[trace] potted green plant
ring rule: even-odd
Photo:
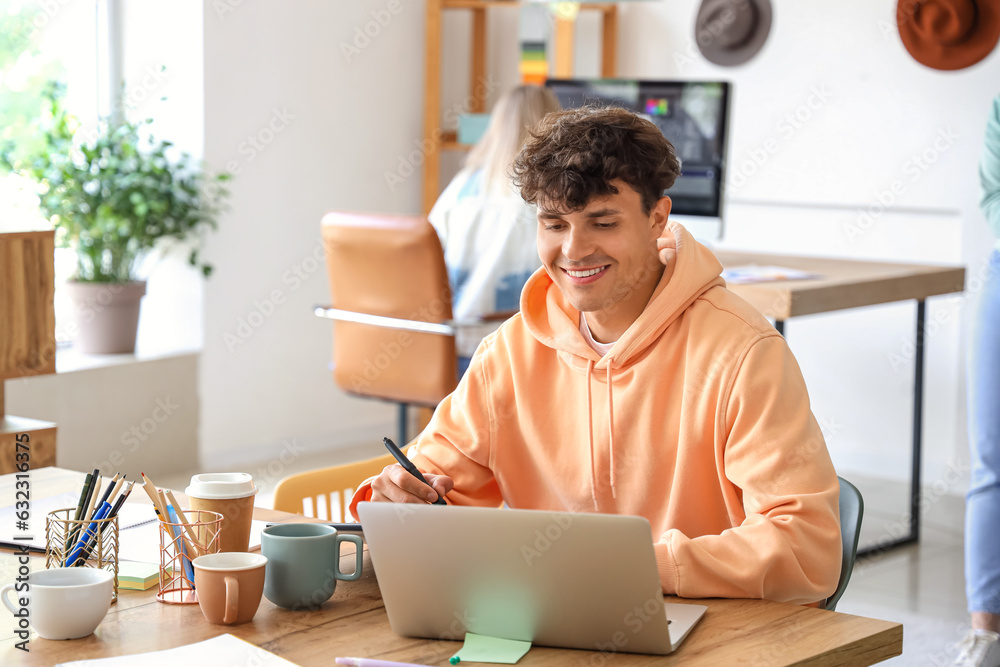
[[[209,277],[212,267],[198,259],[205,232],[216,227],[222,203],[228,193],[223,184],[230,174],[206,175],[186,153],[172,159],[170,142],[155,139],[148,130],[151,119],[133,122],[123,118],[103,118],[93,133],[81,131],[79,121],[64,108],[62,88],[54,83],[44,96],[46,107],[40,115],[34,142],[10,143],[0,148],[0,167],[33,179],[37,184],[41,212],[55,227],[58,246],[74,248],[77,257],[76,270],[68,286],[76,307],[78,332],[75,344],[85,353],[125,353],[134,351],[140,301],[147,286],[140,273],[144,259],[155,249],[163,249],[171,242],[182,242],[190,249],[189,262]]]

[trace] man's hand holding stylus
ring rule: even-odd
[[[408,472],[399,464],[388,465],[371,483],[372,495],[370,500],[378,502],[415,503],[431,503],[450,492],[454,486],[454,481],[447,475],[423,474],[430,486],[424,484]]]

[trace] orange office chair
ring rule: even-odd
[[[334,320],[333,375],[338,385],[349,393],[399,403],[399,447],[407,443],[407,405],[434,407],[457,386],[457,356],[454,337],[457,323],[452,321],[451,293],[441,245],[435,230],[424,217],[336,212],[329,212],[322,218],[322,236],[325,249],[333,306],[315,308],[316,315]]]
[[[348,503],[361,482],[380,473],[387,466],[396,462],[390,454],[376,458],[294,474],[282,479],[275,488],[273,505],[275,510],[318,518],[333,522],[357,521],[349,514]]]

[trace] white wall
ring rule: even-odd
[[[55,422],[57,426],[56,465],[81,472],[100,467],[105,476],[120,472],[137,481],[141,471],[156,479],[158,475],[195,469],[198,454],[197,431],[200,408],[196,388],[198,358],[196,354],[182,354],[156,359],[138,360],[128,355],[105,357],[83,357],[67,350],[57,353],[57,373],[6,380],[6,407],[9,414]]]
[[[860,258],[980,266],[992,243],[978,208],[977,162],[990,101],[1000,90],[1000,50],[970,69],[949,73],[937,72],[915,62],[902,46],[894,26],[896,1],[849,0],[834,6],[775,0],[772,33],[760,55],[739,68],[719,68],[702,59],[693,40],[696,0],[622,5],[620,55],[620,75],[653,78],[725,78],[735,83],[731,146],[730,201],[724,247]],[[900,304],[792,320],[785,331],[806,375],[817,417],[825,424],[833,457],[841,470],[902,479],[907,478],[913,364],[907,347],[914,337],[914,305]],[[938,318],[938,327],[928,331],[924,422],[925,480],[950,479],[947,466],[967,462],[964,422],[964,343],[968,310],[965,297],[943,297],[929,301],[928,322]],[[898,194],[883,213],[864,219],[861,212],[877,205],[895,183]],[[934,162],[922,170],[911,159],[927,151]],[[786,116],[798,113],[794,125]]]
[[[152,131],[158,139],[167,139],[174,143],[176,154],[187,151],[197,162],[203,155],[203,115],[204,93],[202,41],[202,2],[198,0],[174,0],[168,3],[143,0],[121,0],[122,47],[124,88],[122,105],[131,119],[153,118]],[[139,326],[137,351],[144,356],[201,349],[203,342],[203,280],[200,273],[187,264],[188,251],[178,246],[172,251],[152,257],[145,267],[148,280]]]
[[[726,234],[718,247],[879,260],[967,265],[971,277],[982,268],[993,242],[978,208],[977,162],[990,101],[1000,90],[1000,49],[973,68],[951,73],[936,72],[915,62],[902,46],[895,25],[896,0],[851,0],[833,5],[773,0],[774,20],[767,44],[751,62],[735,68],[716,67],[701,56],[694,40],[694,20],[701,0],[672,0],[668,2],[623,3],[619,7],[618,76],[633,78],[725,79],[734,83]],[[824,427],[835,462],[842,472],[909,479],[915,305],[905,303],[795,319],[786,325],[786,333],[808,381],[814,410]],[[928,301],[928,331],[925,373],[924,428],[925,481],[954,480],[948,466],[964,469],[967,463],[963,366],[970,293]],[[467,18],[453,11],[446,18],[444,108],[461,103],[467,92]],[[517,10],[492,10],[488,64],[492,78],[511,83],[517,79]],[[583,11],[577,25],[576,77],[598,77],[600,48],[598,12]],[[922,169],[911,158],[927,151],[933,163]],[[891,202],[881,212],[879,197]],[[964,479],[951,490],[961,492]]]
[[[217,269],[205,292],[205,337],[200,383],[202,402],[201,446],[204,460],[216,464],[272,456],[283,440],[293,437],[306,448],[345,446],[369,439],[379,454],[379,436],[391,431],[394,413],[389,404],[348,398],[334,384],[329,369],[332,324],[313,317],[311,306],[329,301],[329,293],[319,237],[321,215],[331,208],[413,213],[418,205],[419,175],[390,191],[382,174],[394,168],[399,156],[411,151],[422,126],[422,5],[406,2],[390,19],[358,53],[345,56],[340,45],[354,40],[354,33],[388,5],[387,0],[355,2],[301,1],[292,4],[271,0],[246,3],[225,0],[204,5],[205,92],[205,155],[210,164],[233,171],[233,206],[207,250]]]
[[[209,248],[219,272],[206,286],[201,438],[204,455],[215,461],[273,450],[281,440],[294,436],[316,448],[362,440],[390,427],[390,407],[344,397],[328,375],[329,325],[313,318],[309,307],[328,298],[324,269],[313,261],[322,211],[337,208],[418,213],[420,174],[391,190],[383,178],[422,136],[424,3],[408,2],[355,54],[342,51],[390,2],[297,2],[292,9],[273,0],[250,3],[227,0],[205,4],[206,157],[214,166],[240,170],[233,183],[234,208]],[[698,0],[621,4],[618,57],[621,76],[655,78],[725,78],[735,83],[731,157],[730,199],[724,247],[890,260],[980,265],[989,251],[990,238],[977,207],[976,165],[988,106],[1000,80],[1000,52],[971,69],[939,73],[917,64],[903,49],[893,27],[895,0],[848,0],[834,6],[774,0],[774,26],[763,52],[743,67],[722,69],[703,60],[693,43],[693,26]],[[818,417],[824,423],[835,460],[842,471],[904,479],[908,478],[912,360],[906,353],[914,328],[914,305],[900,304],[804,318],[788,323],[787,334],[806,376]],[[927,316],[942,321],[928,338],[925,396],[925,481],[945,478],[948,466],[965,462],[963,346],[968,308],[963,297],[932,299]],[[445,21],[443,110],[462,104],[467,94],[468,17],[451,11]],[[491,79],[513,85],[517,82],[516,9],[492,9],[488,65]],[[578,76],[598,74],[598,19],[584,12],[578,28]],[[856,237],[847,231],[895,180],[903,186],[895,201]],[[913,172],[910,156],[933,148],[939,130],[955,136],[926,171]],[[787,113],[809,116],[790,132],[781,125]],[[260,150],[247,142],[257,136]]]

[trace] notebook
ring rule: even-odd
[[[357,508],[392,630],[403,636],[460,640],[467,632],[547,646],[614,652],[668,654],[678,647],[708,608],[700,604],[664,603],[649,523],[645,518],[619,515],[559,513],[542,511],[362,502]]]

